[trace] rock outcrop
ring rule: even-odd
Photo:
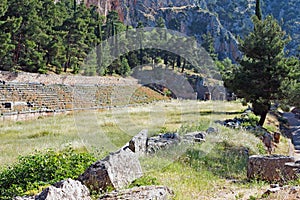
[[[143,22],[145,26],[155,26],[157,18],[163,17],[167,28],[182,32],[190,36],[195,36],[200,44],[203,42],[201,35],[209,33],[214,37],[214,47],[221,58],[228,57],[235,59],[239,58],[240,54],[237,48],[237,42],[234,37],[237,35],[243,36],[251,31],[253,27],[251,17],[255,12],[255,1],[251,0],[216,1],[198,0],[171,0],[167,1],[163,0],[109,0],[105,1],[97,0],[84,0],[89,5],[97,5],[101,14],[106,14],[111,10],[115,10],[119,13],[120,19],[127,24],[135,27],[139,21]],[[300,2],[292,0],[284,1],[274,0],[276,1],[266,0],[262,6],[264,16],[271,14],[279,21],[281,21],[283,29],[293,38],[287,48],[291,53],[296,54],[300,41],[300,10],[299,12]]]
[[[140,200],[148,200],[152,199],[159,200],[166,200],[171,199],[174,194],[168,187],[162,186],[143,186],[141,187],[135,187],[135,188],[112,192],[101,197],[99,200],[112,200],[121,199]]]
[[[125,147],[114,153],[112,153],[108,156],[102,160],[96,162],[89,167],[83,174],[79,176],[78,180],[80,181],[89,188],[94,190],[101,191],[105,190],[107,188],[112,188],[119,189],[124,187],[130,183],[134,180],[141,177],[143,174],[142,170],[137,154],[131,151],[128,147]]]

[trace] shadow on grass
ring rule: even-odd
[[[200,115],[204,116],[213,114],[218,115],[236,115],[244,113],[244,111],[236,111],[232,112],[220,111],[213,111],[210,110],[206,111],[195,111],[191,112],[175,113],[170,114],[174,116],[179,115]]]
[[[222,142],[216,144],[209,153],[205,153],[202,149],[194,148],[189,149],[185,155],[181,157],[180,161],[184,164],[188,165],[192,168],[197,171],[209,171],[215,175],[221,178],[232,179],[246,179],[246,175],[248,155],[247,149],[243,147],[232,146],[226,142]]]

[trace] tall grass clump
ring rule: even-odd
[[[38,192],[41,186],[50,185],[67,178],[76,178],[85,171],[84,170],[96,160],[91,154],[84,152],[79,153],[71,148],[65,150],[60,152],[56,152],[52,150],[48,150],[45,152],[37,152],[33,154],[25,156],[19,157],[18,162],[4,169],[0,173],[0,199],[12,199],[13,196],[31,195]]]

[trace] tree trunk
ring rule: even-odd
[[[183,73],[185,69],[186,63],[186,61],[185,58],[181,69],[181,73]]]
[[[268,113],[268,111],[264,111],[261,115],[260,120],[258,124],[259,126],[263,126],[264,123]]]

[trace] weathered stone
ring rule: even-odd
[[[276,155],[264,156],[255,155],[249,157],[247,175],[248,179],[258,179],[267,181],[272,182],[284,182],[288,180],[290,180],[294,178],[294,169],[290,167],[286,167],[286,163],[293,162],[294,162],[294,158],[289,156]]]
[[[135,188],[112,192],[101,197],[99,200],[112,200],[121,199],[140,200],[149,200],[153,199],[158,200],[166,200],[171,199],[174,194],[168,187],[162,186],[143,186],[141,187],[135,187]]]
[[[143,175],[140,163],[138,159],[138,156],[127,147],[125,147],[114,153],[112,153],[108,156],[102,160],[96,162],[89,167],[83,174],[79,176],[78,180],[79,180],[83,183],[89,188],[100,191],[106,189],[107,187],[111,187],[117,189],[123,188],[134,180],[142,176]]]
[[[73,180],[71,179],[67,179],[67,180],[59,182],[45,189],[39,194],[33,197],[17,197],[13,199],[16,200],[79,200],[77,199],[84,200],[91,200],[90,193],[87,187],[83,185],[78,181]]]
[[[206,133],[202,132],[190,132],[192,133],[188,133],[183,136],[184,140],[187,140],[189,142],[201,142],[205,141]]]
[[[143,130],[135,136],[130,140],[128,145],[131,150],[136,153],[140,155],[146,153],[147,149],[147,143],[148,137],[147,139],[148,131],[149,130],[145,130],[147,129]]]
[[[179,135],[176,133],[166,133],[161,135],[152,137],[148,139],[147,149],[147,153],[154,153],[159,150],[161,149],[165,149],[171,147],[171,146],[179,143],[181,139]]]
[[[206,131],[207,134],[216,133],[220,132],[219,131],[218,129],[213,127],[209,127]]]
[[[298,186],[284,186],[282,187],[277,187],[268,189],[262,196],[265,198],[272,199],[299,199],[300,187]]]
[[[91,197],[90,197],[88,188],[78,181],[77,181],[70,179],[65,180],[67,181],[62,181],[55,184],[43,190],[40,194],[35,197],[35,200],[53,200],[57,199],[64,200],[79,200],[77,199],[86,200],[91,200]]]

